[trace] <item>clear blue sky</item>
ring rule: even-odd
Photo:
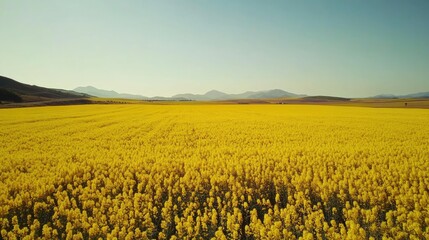
[[[249,90],[264,90],[278,88],[293,92],[314,95],[328,95],[362,97],[383,93],[402,94],[429,90],[429,0],[385,0],[349,1],[345,0],[307,1],[231,1],[227,0],[173,1],[118,1],[114,0],[68,1],[0,0],[0,74],[29,84],[68,89],[90,85],[100,88],[150,96],[160,95],[167,96],[184,92],[201,93],[214,89],[230,93],[237,93]]]

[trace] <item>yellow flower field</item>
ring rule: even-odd
[[[422,109],[383,109],[351,107],[295,105],[156,105],[126,104],[122,105],[92,105],[11,109],[0,109],[0,226],[2,239],[114,239],[382,239],[429,239],[429,111]]]

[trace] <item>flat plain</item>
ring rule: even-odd
[[[150,104],[100,104],[92,105],[0,109],[0,217],[1,239],[89,239],[212,239],[429,239],[429,111],[424,109],[351,107],[347,106],[296,105],[184,104],[158,105]]]

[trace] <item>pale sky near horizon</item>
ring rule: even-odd
[[[88,1],[26,0],[0,0],[0,75],[12,78],[18,81],[41,86],[68,89],[89,85],[104,89],[150,96],[169,96],[179,93],[204,93],[213,89],[229,93],[274,89],[279,88],[290,92],[314,95],[329,95],[349,97],[366,97],[384,93],[401,94],[429,91],[429,0],[382,0],[352,1],[339,0],[267,1],[191,0],[187,1],[95,0]]]

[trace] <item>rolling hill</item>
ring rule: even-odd
[[[85,98],[89,97],[89,95],[67,90],[59,89],[54,89],[36,86],[22,83],[7,77],[0,76],[0,101],[9,102],[28,102],[43,101],[55,99],[66,99]]]
[[[346,98],[330,96],[307,96],[309,97],[304,97],[301,99],[315,102],[319,102],[336,101],[348,101],[352,100],[350,98]]]

